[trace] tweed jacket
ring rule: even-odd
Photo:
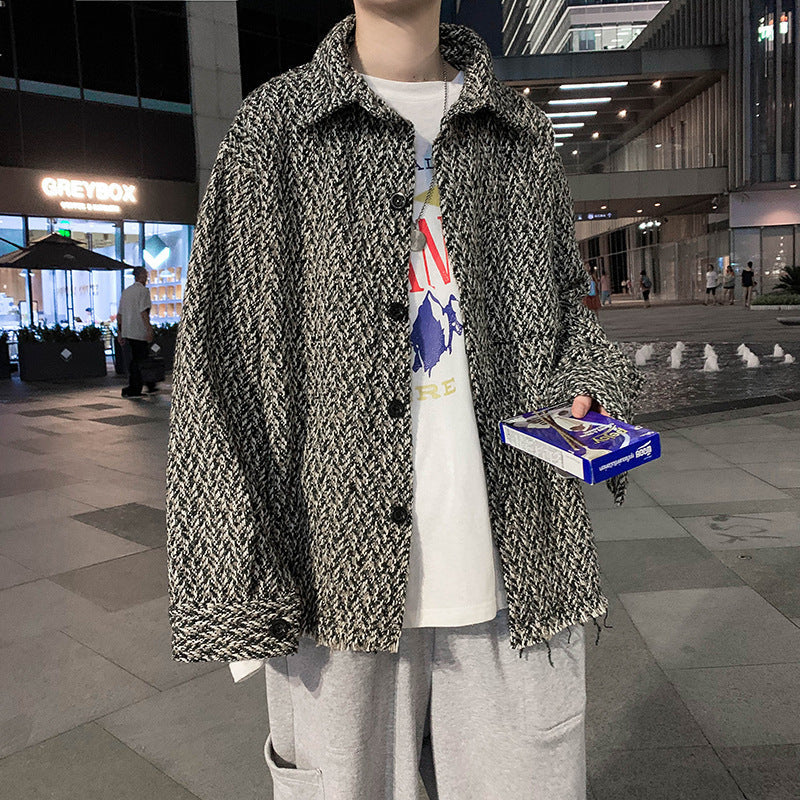
[[[413,480],[408,274],[415,173],[414,126],[385,103],[352,68],[345,51],[355,35],[353,14],[334,24],[309,62],[264,82],[245,98],[220,146],[197,217],[175,354],[166,477],[167,548],[173,659],[180,661],[235,660],[295,653],[301,634],[336,649],[396,652],[402,628],[410,545]],[[499,550],[507,596],[511,648],[519,649],[544,641],[565,627],[601,615],[608,606],[600,588],[595,547],[579,481],[501,442],[498,420],[544,405],[569,402],[578,394],[592,394],[611,414],[630,421],[641,375],[580,301],[589,285],[575,241],[572,202],[549,118],[537,107],[497,80],[485,40],[465,25],[440,24],[440,50],[447,61],[464,72],[463,91],[444,116],[433,148],[449,264],[459,284],[473,399],[486,476],[492,534]],[[623,501],[624,477],[608,482],[618,504]],[[407,413],[389,414],[399,400]]]

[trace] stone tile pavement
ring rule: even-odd
[[[170,659],[165,575],[164,472],[170,384],[156,396],[127,401],[119,396],[122,378],[112,376],[83,384],[22,385],[15,376],[0,392],[0,796],[18,799],[91,800],[268,800],[272,794],[262,750],[268,727],[263,685],[258,677],[234,685],[224,664],[177,664]],[[614,509],[605,486],[586,487],[610,609],[597,646],[594,626],[587,627],[589,797],[595,800],[797,800],[800,796],[800,548],[800,401],[651,422],[663,434],[663,459],[635,471],[627,505]]]

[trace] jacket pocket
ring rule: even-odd
[[[324,800],[324,790],[321,769],[298,769],[294,767],[277,766],[272,745],[271,732],[267,738],[264,748],[264,755],[272,778],[273,788],[273,800]]]

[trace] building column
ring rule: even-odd
[[[203,196],[219,146],[242,102],[241,74],[236,3],[223,0],[209,0],[202,2],[186,2],[193,115],[197,161],[197,177],[199,200]]]

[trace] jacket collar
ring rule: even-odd
[[[310,81],[307,100],[301,107],[300,125],[311,124],[340,108],[352,104],[358,104],[374,115],[386,119],[396,119],[399,115],[376,94],[351,64],[347,52],[355,37],[355,14],[351,13],[333,26],[317,48],[309,66],[307,76]],[[444,58],[455,67],[464,71],[464,83],[458,99],[448,110],[444,119],[460,114],[467,114],[485,108],[501,116],[512,125],[523,127],[530,124],[522,98],[513,97],[502,85],[494,73],[492,56],[487,44],[475,31],[465,25],[450,23],[440,23],[439,34],[440,50]]]

